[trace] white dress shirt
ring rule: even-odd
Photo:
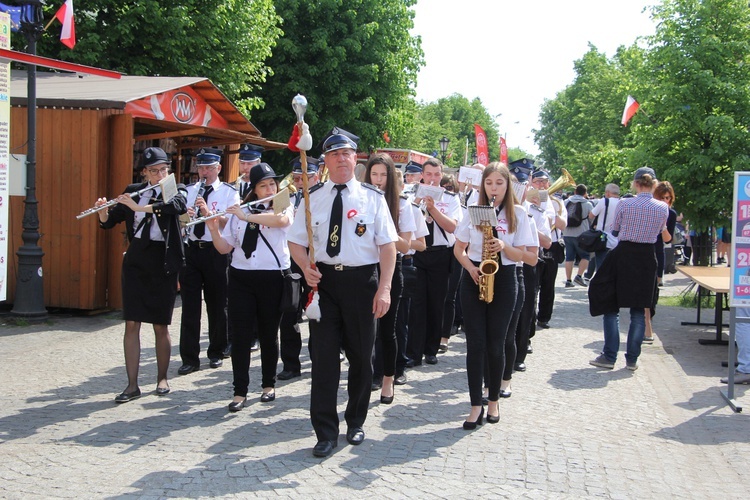
[[[220,235],[233,247],[231,266],[237,269],[246,270],[266,270],[289,269],[291,265],[291,260],[287,242],[287,235],[294,219],[293,206],[288,206],[283,213],[290,219],[290,225],[283,227],[274,227],[260,226],[260,233],[268,241],[268,245],[259,234],[256,248],[248,260],[242,247],[242,245],[246,230],[249,224],[233,215],[229,219]],[[264,213],[273,213],[272,209],[261,212]],[[243,209],[244,213],[249,213],[248,209]],[[273,252],[269,249],[269,245],[273,248]],[[279,263],[274,256],[274,251]]]
[[[237,190],[231,185],[222,182],[217,179],[212,185],[213,191],[208,195],[207,206],[210,212],[224,211],[231,206],[240,203],[239,194]],[[199,183],[195,183],[187,188],[188,192],[187,199],[187,206],[193,208],[195,204],[199,189]],[[207,228],[204,234],[200,240],[204,241],[213,241],[210,232]],[[190,236],[190,241],[195,241],[199,240],[195,235],[193,230]],[[208,188],[208,183],[205,187]]]

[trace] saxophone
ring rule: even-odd
[[[498,255],[490,250],[490,243],[493,238],[492,229],[492,224],[488,221],[484,221],[478,226],[483,235],[482,252],[482,260],[479,266],[480,275],[479,280],[479,300],[488,303],[492,303],[494,296],[494,276],[499,269]]]

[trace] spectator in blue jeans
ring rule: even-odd
[[[630,324],[627,337],[626,368],[634,372],[638,367],[637,361],[640,354],[645,328],[645,309],[653,307],[656,296],[656,260],[654,246],[658,235],[666,226],[669,210],[667,204],[653,198],[652,191],[656,183],[656,175],[651,167],[641,167],[635,173],[633,187],[638,196],[619,201],[612,229],[619,240],[618,244],[608,255],[592,280],[588,292],[591,316],[603,315],[604,348],[601,354],[589,363],[594,366],[613,370],[618,354],[620,341],[619,326],[619,308],[630,308]]]
[[[589,223],[588,218],[589,214],[593,209],[592,204],[586,199],[587,187],[580,183],[575,190],[575,194],[565,201],[568,217],[568,225],[563,231],[566,255],[565,262],[566,281],[565,286],[569,288],[574,286],[574,282],[581,286],[588,286],[583,277],[589,263],[590,253],[582,250],[578,245],[577,237],[589,229]],[[571,280],[574,264],[577,255],[580,260],[578,268],[578,273],[573,281]]]

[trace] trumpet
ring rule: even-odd
[[[248,202],[239,206],[240,209],[250,208],[270,200],[281,200],[277,207],[274,203],[274,210],[277,214],[289,205],[289,198],[288,189],[285,188],[276,194],[265,198]],[[190,228],[195,225],[226,215],[229,211],[225,210],[221,210],[207,216],[199,217],[185,224],[185,228]],[[282,203],[286,201],[285,205]]]
[[[80,219],[109,208],[119,203],[116,198],[108,201],[104,204],[98,207],[93,207],[86,210],[77,215],[76,218]],[[150,185],[136,192],[127,194],[132,198],[136,196],[139,196],[152,189],[157,186]]]

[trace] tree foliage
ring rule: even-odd
[[[59,42],[60,23],[54,22],[38,44],[38,54],[88,65],[114,70],[133,75],[202,76],[210,78],[229,98],[235,100],[243,95],[251,99],[243,103],[248,108],[260,104],[253,92],[271,73],[266,61],[281,32],[278,26],[280,19],[275,12],[272,0],[173,0],[167,1],[147,0],[89,0],[75,3],[77,45],[71,51]],[[45,9],[45,18],[50,20],[62,2],[48,3]],[[25,43],[22,36],[17,36],[14,43],[21,46]]]
[[[276,0],[275,5],[278,13],[283,19],[282,28],[284,33],[268,62],[275,72],[258,94],[265,103],[265,108],[252,116],[253,122],[258,125],[267,137],[285,141],[296,119],[290,105],[292,99],[298,92],[307,98],[309,107],[306,116],[314,138],[319,138],[334,126],[339,126],[360,136],[362,149],[384,145],[383,132],[399,137],[414,123],[407,111],[413,109],[412,98],[418,70],[423,61],[420,40],[408,32],[413,26],[414,13],[410,8],[417,0],[320,0],[315,2],[295,0]]]

